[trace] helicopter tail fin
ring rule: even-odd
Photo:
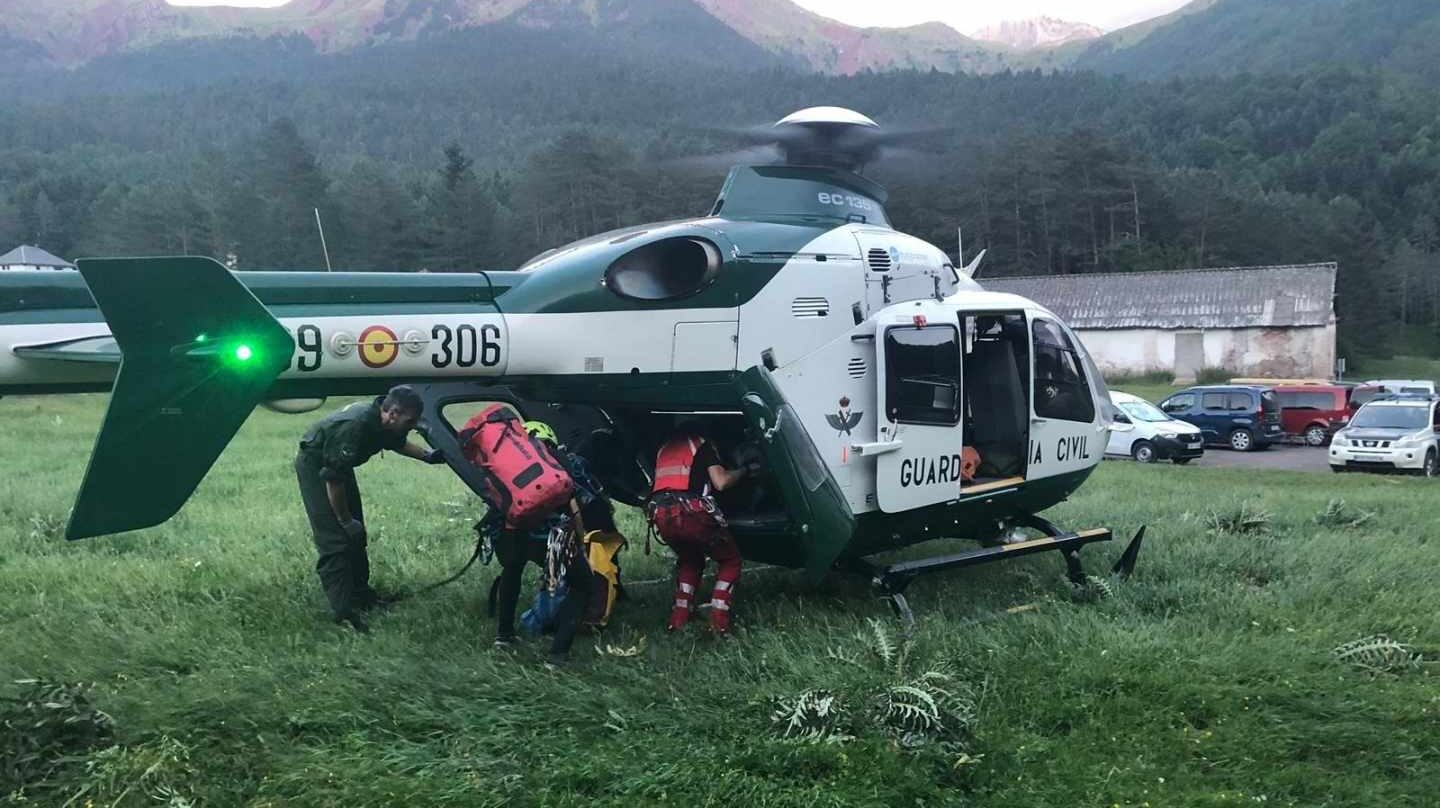
[[[1147,528],[1146,524],[1142,526],[1138,530],[1120,557],[1112,567],[1112,573],[1123,579],[1128,577],[1133,573]]]
[[[106,319],[122,355],[110,403],[66,531],[69,540],[154,526],[176,513],[279,374],[287,368],[294,350],[294,340],[245,286],[222,265],[207,257],[80,260],[79,269]]]
[[[982,249],[971,262],[959,272],[964,276],[973,279],[977,274],[979,267],[985,256],[988,250]]]

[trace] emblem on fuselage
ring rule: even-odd
[[[392,363],[399,354],[398,340],[393,330],[381,325],[375,325],[364,329],[359,336],[358,345],[360,359],[368,367],[377,369],[385,367]]]
[[[858,425],[863,417],[863,412],[851,412],[849,408],[851,402],[848,397],[842,397],[839,401],[840,408],[838,413],[826,415],[827,421],[839,434],[850,435],[854,427]]]

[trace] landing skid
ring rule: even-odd
[[[878,593],[889,602],[896,615],[908,629],[914,622],[914,616],[904,593],[909,584],[922,575],[955,568],[969,567],[1041,552],[1059,551],[1065,561],[1067,578],[1075,585],[1084,585],[1087,578],[1079,557],[1080,549],[1089,544],[1112,540],[1110,530],[1098,529],[1075,533],[1062,530],[1049,521],[1037,516],[1029,516],[1020,523],[1046,534],[1041,538],[883,566],[859,558],[847,559],[845,563],[852,570],[869,576]],[[1142,525],[1112,568],[1112,573],[1123,579],[1133,572],[1146,530]]]

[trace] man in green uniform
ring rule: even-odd
[[[414,428],[422,412],[423,404],[415,390],[403,385],[392,388],[386,396],[369,403],[357,402],[337,411],[311,427],[300,442],[295,464],[301,497],[309,519],[319,557],[315,568],[325,591],[336,622],[347,622],[362,634],[369,630],[362,613],[381,601],[370,585],[366,527],[354,469],[385,448],[434,465],[444,462],[438,450],[427,450],[407,440],[408,433]]]

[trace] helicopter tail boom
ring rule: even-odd
[[[222,265],[208,258],[182,258],[84,260],[78,266],[105,319],[122,356],[110,403],[66,531],[67,538],[76,539],[152,526],[170,518],[185,502],[231,438],[289,364],[296,345],[290,335],[245,286]]]

